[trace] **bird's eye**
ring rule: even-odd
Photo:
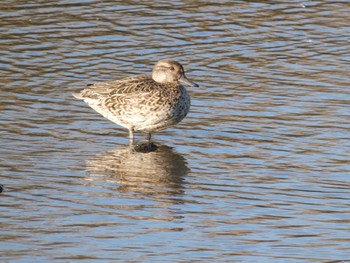
[[[170,68],[171,71],[174,71],[175,69],[172,65]]]

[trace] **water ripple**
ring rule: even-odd
[[[0,59],[1,94],[0,111],[1,158],[0,163],[1,182],[5,187],[1,194],[2,212],[0,242],[3,260],[14,262],[53,262],[88,260],[103,262],[118,261],[152,261],[173,262],[194,261],[237,262],[342,262],[348,258],[349,230],[349,130],[350,126],[348,106],[349,98],[349,9],[347,1],[220,1],[151,1],[42,1],[4,0],[1,6]],[[182,123],[155,136],[159,151],[147,154],[131,152],[127,145],[127,132],[104,119],[71,96],[72,92],[90,83],[115,79],[141,73],[150,73],[155,62],[164,57],[177,59],[183,64],[188,74],[201,87],[188,89],[192,97],[191,112]]]

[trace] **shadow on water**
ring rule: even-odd
[[[104,180],[120,184],[119,192],[136,192],[146,194],[183,194],[183,178],[188,174],[190,170],[187,165],[186,159],[170,147],[163,145],[158,145],[157,150],[145,153],[136,151],[127,146],[116,148],[97,155],[86,161],[86,168],[89,175],[88,180]]]

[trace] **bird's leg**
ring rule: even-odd
[[[130,145],[133,145],[134,143],[134,130],[132,126],[129,130],[129,133]]]
[[[149,144],[151,140],[151,133],[148,133],[146,137],[146,139],[148,142]]]

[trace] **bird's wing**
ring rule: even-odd
[[[148,92],[155,88],[156,86],[153,79],[149,76],[145,75],[138,75],[140,76],[131,77],[113,81],[107,82],[102,82],[90,85],[81,91],[77,93],[73,94],[76,98],[81,99],[99,99],[106,98],[111,96],[127,94],[136,93],[143,93]]]

